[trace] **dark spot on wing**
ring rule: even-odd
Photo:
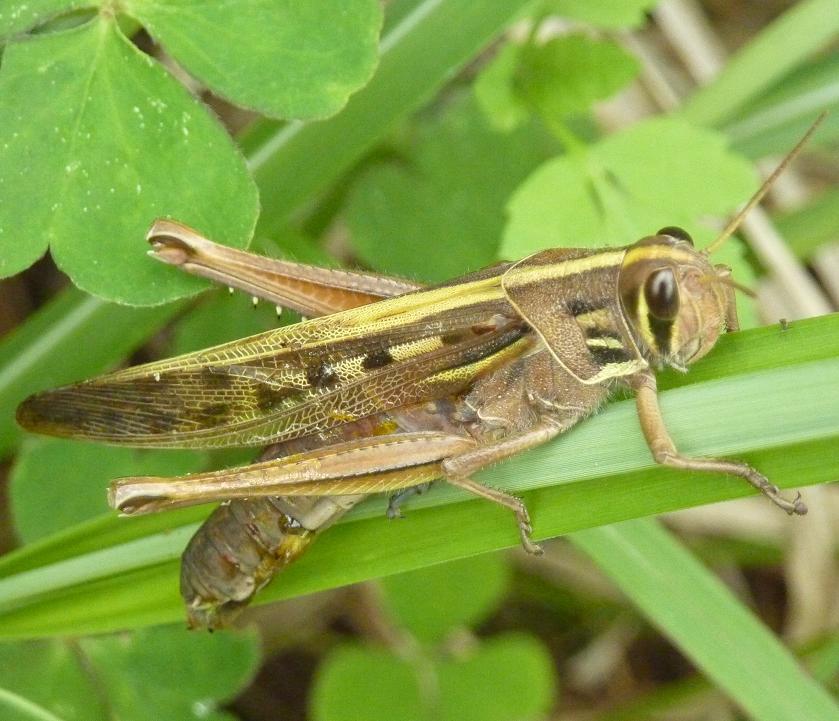
[[[289,397],[290,393],[287,389],[277,387],[266,384],[258,384],[255,389],[255,398],[257,407],[261,412],[266,413],[272,410]]]
[[[214,368],[207,367],[200,370],[200,380],[202,384],[209,389],[222,390],[230,388],[234,380],[232,376],[224,372],[223,368],[214,369]]]
[[[224,403],[215,403],[203,407],[191,416],[191,419],[200,423],[204,426],[215,426],[224,423],[228,418],[230,414],[230,407]]]
[[[454,345],[459,343],[464,340],[464,333],[453,332],[452,333],[448,333],[441,336],[440,339],[443,345]]]
[[[16,413],[16,421],[24,428],[34,430],[40,430],[48,423],[71,428],[79,428],[82,422],[87,419],[87,413],[71,405],[65,405],[57,402],[46,393],[31,396],[18,406]]]
[[[123,413],[107,406],[102,406],[97,413],[99,421],[107,428],[115,428],[120,426],[125,417]],[[156,430],[160,429],[165,430],[169,430],[175,420],[172,414],[168,414],[157,411],[154,415],[150,416],[147,421],[150,428]]]
[[[366,370],[371,370],[383,367],[388,365],[394,361],[393,357],[387,349],[380,349],[370,353],[362,360],[362,367]]]
[[[126,420],[134,419],[141,422],[145,432],[158,433],[166,433],[181,430],[183,419],[177,413],[159,408],[152,413],[144,414],[138,418],[130,411],[124,412],[120,410],[108,408],[104,408],[99,411],[100,420],[104,427],[101,431],[107,434],[112,431],[124,428]]]
[[[338,376],[332,367],[326,363],[319,363],[319,364],[311,366],[306,369],[306,377],[307,381],[312,387],[319,388],[329,387],[338,381]]]

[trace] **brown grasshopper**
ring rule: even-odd
[[[677,468],[726,473],[743,478],[789,514],[807,513],[799,495],[788,501],[763,475],[741,461],[689,458],[678,451],[667,431],[658,403],[654,367],[671,366],[682,370],[709,352],[723,330],[737,330],[733,282],[728,267],[712,264],[708,257],[736,228],[814,131],[815,124],[711,247],[698,251],[685,231],[671,226],[624,248],[542,250],[518,262],[505,262],[433,287],[368,273],[325,269],[266,258],[212,243],[191,229],[169,220],[158,220],[147,235],[157,259],[316,318],[180,357],[133,367],[30,397],[18,408],[17,419],[25,428],[43,433],[141,447],[270,446],[254,465],[174,478],[132,477],[111,483],[110,505],[128,515],[192,504],[224,500],[189,543],[183,557],[181,587],[191,625],[213,627],[226,624],[276,572],[299,555],[315,536],[369,493],[392,493],[388,515],[396,515],[403,498],[437,478],[509,508],[515,515],[524,549],[538,554],[527,509],[521,500],[471,478],[481,468],[556,437],[599,408],[618,383],[634,390],[642,431],[656,462]]]

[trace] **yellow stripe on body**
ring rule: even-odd
[[[363,323],[402,315],[407,312],[420,312],[432,308],[437,312],[457,307],[464,304],[464,295],[467,304],[474,303],[476,297],[483,299],[497,299],[503,297],[501,286],[501,275],[466,283],[447,286],[418,292],[385,300],[326,317],[338,320],[345,318],[352,321],[357,319]]]
[[[626,253],[625,265],[647,260],[664,259],[677,264],[684,264],[695,265],[697,260],[698,252],[691,248],[682,248],[666,245],[646,245],[630,248]]]
[[[509,283],[511,279],[517,284],[532,283],[564,277],[606,267],[620,265],[626,253],[626,248],[614,251],[605,251],[586,256],[544,265],[538,265],[522,267],[519,263],[507,271],[504,282]],[[521,263],[525,263],[529,258],[525,258]]]

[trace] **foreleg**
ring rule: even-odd
[[[769,482],[765,476],[743,462],[715,459],[704,459],[688,457],[678,451],[666,428],[658,401],[656,379],[651,372],[637,374],[631,378],[631,385],[636,394],[636,402],[638,414],[644,436],[656,462],[671,467],[699,471],[725,473],[743,478],[777,505],[791,515],[795,514],[804,515],[807,511],[806,505],[801,501],[800,492],[791,501],[784,498],[777,487]]]

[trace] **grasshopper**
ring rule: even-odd
[[[173,478],[135,477],[118,479],[110,485],[109,503],[124,514],[138,514],[190,504],[223,501],[187,545],[182,559],[181,590],[191,625],[212,628],[227,624],[280,569],[295,559],[321,531],[370,493],[391,493],[388,515],[397,515],[403,499],[438,478],[513,511],[525,550],[538,554],[528,510],[520,499],[472,480],[478,470],[556,437],[599,409],[617,385],[634,391],[641,429],[656,462],[676,468],[723,473],[743,478],[789,514],[807,513],[799,494],[789,501],[758,471],[736,460],[693,458],[680,453],[668,433],[657,399],[655,369],[666,365],[682,370],[709,352],[722,332],[738,328],[731,271],[708,257],[729,237],[815,130],[818,120],[712,245],[698,251],[686,231],[670,226],[623,248],[543,250],[517,262],[504,262],[433,287],[371,273],[326,269],[262,257],[216,244],[171,219],[155,221],[148,235],[156,259],[309,316],[309,320],[197,352],[113,372],[91,380],[33,395],[21,404],[16,415],[22,427],[42,433],[139,447],[200,448],[268,446],[260,460],[252,465]]]

